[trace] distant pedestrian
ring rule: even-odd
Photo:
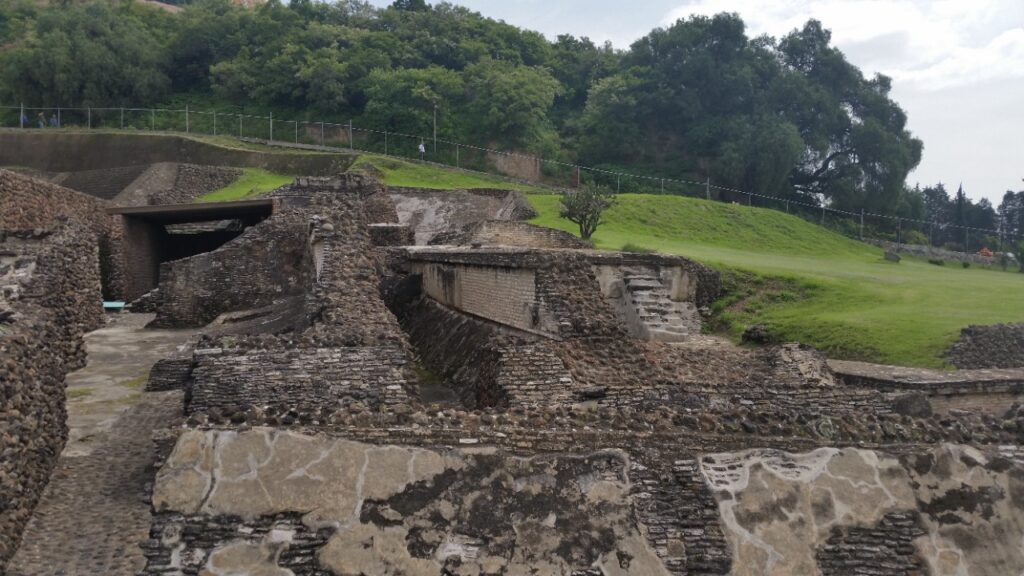
[[[29,119],[27,115],[23,112],[22,112],[20,120],[21,126],[23,128],[25,128],[29,126]]]
[[[44,112],[39,112],[37,115],[37,120],[38,128],[43,129],[46,127],[46,120]]]
[[[418,146],[418,150],[420,159],[422,162],[425,158],[426,151],[425,144],[421,141]]]
[[[55,112],[51,115],[50,122],[50,126],[54,128],[59,128],[59,121],[57,116]]]

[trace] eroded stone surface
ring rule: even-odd
[[[732,574],[811,575],[833,571],[830,566],[821,566],[819,553],[831,535],[833,545],[842,540],[843,531],[851,527],[872,527],[865,539],[878,538],[878,545],[913,533],[915,554],[935,575],[1018,574],[1024,569],[1024,504],[1020,499],[1024,471],[1020,465],[1002,456],[989,457],[973,448],[945,444],[929,452],[900,459],[868,450],[824,448],[798,455],[767,449],[703,457],[702,470],[718,501],[723,528],[733,551]],[[912,561],[903,572],[881,569],[880,573],[915,574]]]
[[[628,496],[627,457],[619,451],[598,452],[585,456],[557,455],[518,459],[492,448],[476,447],[442,451],[398,446],[374,446],[341,439],[307,436],[271,428],[246,431],[185,431],[157,478],[152,501],[158,512],[221,518],[235,516],[251,521],[283,513],[301,513],[307,527],[329,527],[334,533],[316,555],[321,567],[335,574],[423,575],[458,574],[568,574],[592,569],[596,575],[668,574],[636,525]],[[223,542],[202,561],[209,575],[259,569],[267,574],[279,574],[273,558],[288,544],[284,538],[268,544],[271,534],[257,538]],[[182,557],[193,557],[197,550],[178,550]]]

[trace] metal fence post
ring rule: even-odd
[[[24,129],[25,127],[25,114],[24,105],[22,102],[20,105],[19,120],[19,124],[20,128]]]
[[[189,108],[188,104],[186,104],[185,111],[185,121],[186,133],[189,133],[190,131],[189,112]]]
[[[320,144],[322,148],[325,145],[324,130],[324,124],[321,120],[320,125]]]
[[[59,128],[62,126],[61,109],[60,107],[57,107],[57,127]]]
[[[293,121],[294,125],[294,142],[298,144],[298,132],[297,127],[298,123],[297,121]]]
[[[460,167],[460,161],[459,146],[457,143],[455,146],[455,154],[456,168]]]
[[[155,132],[155,109],[151,109],[151,130]]]
[[[273,141],[273,120],[272,111],[270,112],[269,121],[269,137],[268,141]]]
[[[91,130],[91,107],[87,107],[87,128]]]
[[[663,195],[664,194],[665,180],[663,177],[660,181],[660,191]]]
[[[217,134],[217,114],[215,110],[213,112],[213,135],[216,136]]]
[[[825,219],[825,208],[824,204],[822,204],[821,209],[821,221],[820,225],[824,227]]]
[[[860,240],[863,241],[864,237],[864,210],[862,207],[860,217],[860,233],[859,231]]]
[[[900,218],[897,218],[897,249],[898,251],[901,245],[902,233],[902,223]]]
[[[708,174],[705,185],[706,191],[706,198],[709,202],[710,200],[710,177]]]
[[[124,109],[122,106],[120,109],[120,129],[124,131]]]
[[[350,150],[354,150],[353,129],[353,124],[351,118],[348,126],[349,144]]]
[[[789,214],[790,212],[789,203],[789,199],[785,200],[785,205],[786,213]]]
[[[387,156],[388,154],[388,134],[386,130],[384,132],[384,155]]]
[[[242,139],[243,129],[243,116],[240,112],[238,115],[238,137]]]
[[[621,175],[617,175],[617,180],[616,191],[618,194],[621,190]]]

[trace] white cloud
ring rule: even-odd
[[[747,24],[749,35],[768,34],[779,37],[801,26],[810,18],[818,19],[833,32],[833,42],[847,53],[851,60],[871,72],[882,72],[899,81],[927,91],[970,84],[991,79],[1024,77],[1024,3],[1019,0],[743,0],[697,0],[672,9],[663,19],[661,24],[666,25],[692,14],[710,15],[720,12],[738,12]]]

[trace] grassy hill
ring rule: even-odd
[[[618,249],[628,245],[691,257],[724,271],[731,294],[718,303],[720,326],[736,337],[746,324],[764,323],[782,339],[797,340],[819,347],[834,357],[933,367],[944,366],[942,355],[965,325],[1024,321],[1024,274],[977,268],[964,269],[958,264],[940,267],[910,257],[897,264],[885,261],[881,250],[846,238],[798,218],[777,211],[673,196],[622,195],[593,239],[597,248]],[[532,222],[575,233],[574,224],[558,218],[558,197],[553,195],[531,195],[531,200],[541,215]]]

